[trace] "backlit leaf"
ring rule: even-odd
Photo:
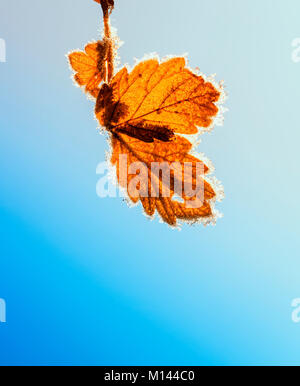
[[[177,224],[177,219],[195,221],[199,219],[209,220],[213,217],[210,201],[215,199],[216,193],[210,183],[206,181],[204,176],[208,171],[208,167],[202,163],[203,167],[203,201],[200,207],[191,208],[187,204],[196,199],[196,195],[192,197],[186,197],[182,188],[178,193],[174,186],[174,173],[171,173],[171,183],[169,197],[164,197],[161,193],[163,181],[159,175],[153,176],[150,172],[153,162],[179,163],[182,167],[182,180],[188,180],[195,185],[196,175],[196,165],[202,162],[199,159],[189,154],[192,149],[192,144],[187,139],[175,134],[194,134],[198,132],[197,125],[206,128],[210,126],[218,112],[217,103],[222,93],[211,83],[206,81],[200,76],[196,75],[186,68],[184,58],[175,58],[160,64],[157,60],[153,59],[139,63],[130,74],[125,67],[116,75],[109,86],[104,84],[99,93],[96,104],[96,115],[101,125],[105,127],[111,133],[112,155],[111,163],[116,166],[119,183],[126,189],[132,202],[136,203],[140,200],[147,215],[152,216],[156,209],[164,221],[173,226]],[[132,195],[128,188],[132,177],[128,172],[129,165],[135,162],[143,162],[147,167],[149,172],[144,182],[150,188],[154,178],[160,188],[159,197],[151,197],[150,191],[147,197]],[[120,176],[120,155],[127,155],[127,181],[123,182]],[[192,172],[190,176],[184,175],[184,163],[192,163]],[[171,198],[176,194],[182,198],[184,202],[179,202]]]
[[[215,201],[221,197],[222,189],[216,180],[211,179],[207,176],[211,170],[207,161],[193,153],[194,135],[211,129],[219,113],[223,95],[222,87],[189,69],[184,57],[177,57],[161,62],[155,58],[141,61],[130,71],[125,67],[115,74],[116,59],[119,41],[110,24],[110,15],[115,5],[115,0],[93,0],[102,6],[103,16],[104,40],[88,44],[84,52],[78,51],[69,54],[70,64],[75,73],[74,80],[80,86],[84,87],[85,92],[96,97],[95,114],[100,124],[109,134],[111,149],[111,163],[116,167],[117,179],[132,203],[141,203],[145,214],[151,218],[157,212],[163,221],[172,226],[176,226],[179,220],[190,222],[200,221],[206,224],[213,222],[217,216],[214,206]]]
[[[144,61],[138,64],[129,75],[126,68],[120,71],[111,82],[112,95],[107,95],[115,104],[114,113],[106,117],[119,127],[125,126],[129,123],[136,126],[141,122],[153,125],[166,126],[174,132],[185,134],[194,134],[198,132],[197,126],[207,128],[211,125],[213,117],[219,112],[215,103],[219,100],[220,92],[209,82],[205,82],[202,76],[197,76],[185,67],[185,58],[178,57],[167,61],[161,64],[155,59]],[[102,118],[104,110],[96,109],[97,117],[102,125],[109,124]],[[127,108],[126,113],[121,109]]]
[[[84,86],[86,92],[96,97],[97,97],[99,90],[98,86],[105,79],[106,75],[106,64],[105,62],[107,54],[107,44],[103,41],[99,41],[94,43],[89,43],[85,48],[85,52],[79,51],[72,52],[68,55],[70,64],[72,69],[76,72],[74,76],[75,82],[80,86]]]

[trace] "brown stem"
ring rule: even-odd
[[[111,32],[109,16],[108,12],[104,14],[104,32],[107,44],[108,44],[107,63],[107,83],[109,84],[114,74],[114,50],[112,37]]]
[[[113,3],[112,1],[108,0],[101,0],[100,3],[102,7],[103,12],[104,28],[104,33],[106,41],[108,45],[107,58],[106,62],[107,68],[106,75],[106,81],[109,85],[114,74],[114,55],[115,57],[114,49],[114,45],[112,37],[110,24],[110,20],[109,16],[112,10],[111,6],[109,6],[109,3]]]

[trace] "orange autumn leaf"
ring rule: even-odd
[[[118,180],[121,186],[125,188],[130,199],[134,204],[141,200],[145,213],[149,216],[153,216],[156,209],[164,221],[172,226],[176,225],[178,219],[193,221],[200,219],[211,219],[212,212],[209,201],[215,198],[215,192],[211,185],[205,181],[203,172],[204,195],[204,199],[202,203],[194,208],[186,205],[188,202],[196,199],[196,197],[192,198],[185,197],[182,191],[182,185],[179,184],[180,189],[176,191],[174,180],[174,173],[171,174],[171,184],[169,193],[165,197],[162,193],[163,185],[161,176],[158,174],[149,174],[144,178],[148,181],[142,179],[142,183],[147,185],[147,194],[140,195],[138,191],[135,196],[129,188],[131,181],[136,177],[128,173],[128,168],[136,162],[143,162],[150,172],[151,166],[155,162],[160,164],[164,162],[171,165],[177,162],[183,165],[183,163],[191,163],[192,167],[192,172],[187,178],[195,182],[196,164],[202,162],[198,159],[188,154],[192,146],[189,141],[180,136],[175,136],[172,142],[162,142],[155,140],[150,143],[146,143],[137,139],[124,134],[118,134],[116,133],[112,135],[112,156],[111,160],[112,164],[116,166]],[[150,189],[156,183],[159,189],[157,197],[152,197]],[[174,195],[181,195],[184,199],[184,204],[172,199]],[[120,165],[120,155],[127,155],[126,165]],[[119,173],[124,173],[124,168],[127,174],[127,178],[124,183]],[[207,166],[202,163],[204,171],[208,171]],[[181,175],[183,169],[179,171]]]
[[[145,60],[136,65],[130,73],[125,67],[115,74],[115,63],[119,41],[110,24],[110,16],[115,4],[115,0],[93,0],[101,6],[103,13],[104,39],[100,42],[87,44],[84,52],[74,52],[69,55],[70,64],[75,73],[74,78],[77,84],[84,87],[86,92],[96,98],[95,114],[101,126],[109,133],[111,146],[111,163],[115,166],[119,184],[126,192],[131,202],[142,204],[145,214],[151,217],[157,212],[163,221],[175,227],[180,219],[189,222],[203,221],[204,225],[214,221],[217,213],[214,209],[214,202],[221,197],[222,189],[217,182],[206,175],[211,171],[203,156],[196,156],[193,152],[193,143],[191,135],[197,134],[212,127],[220,111],[219,105],[223,99],[223,88],[188,69],[184,58],[178,57],[160,63],[157,59]]]
[[[126,189],[130,200],[135,203],[141,201],[146,214],[152,217],[157,210],[163,221],[174,227],[179,219],[193,222],[199,220],[209,222],[213,216],[211,204],[216,198],[216,192],[210,183],[205,179],[205,175],[209,170],[207,166],[195,156],[191,155],[192,145],[190,141],[176,134],[196,134],[199,126],[206,128],[212,125],[213,120],[218,112],[217,103],[222,93],[212,83],[205,81],[203,77],[195,74],[186,68],[185,58],[174,58],[162,63],[155,59],[146,60],[138,64],[129,75],[126,67],[117,73],[109,85],[104,84],[99,93],[96,104],[96,116],[100,124],[106,128],[111,134],[112,156],[111,161],[116,167],[118,180],[121,186]],[[178,170],[171,169],[170,178],[169,195],[163,194],[164,182],[159,172],[155,174],[151,171],[153,163],[164,163],[171,166],[175,164]],[[141,162],[146,165],[147,171],[143,178],[139,179],[139,191],[133,194],[129,187],[134,177],[129,172],[129,166],[137,162]],[[182,181],[188,182],[193,186],[197,186],[196,182],[199,176],[202,181],[202,201],[195,205],[199,199],[197,190],[193,196],[187,196],[184,191]],[[126,165],[120,165],[120,156],[126,155]],[[150,192],[154,183],[158,189],[154,197]],[[185,163],[192,165],[189,174],[184,168]],[[202,172],[200,176],[197,168],[200,163],[202,167]],[[183,202],[176,201],[173,196],[179,196]],[[121,173],[126,174],[126,178],[121,178]],[[180,182],[176,184],[178,177],[178,171]],[[145,188],[142,195],[141,188]]]
[[[90,94],[95,97],[97,97],[99,90],[98,86],[99,86],[101,82],[105,80],[106,74],[106,65],[105,61],[107,54],[107,44],[103,41],[96,42],[87,44],[85,48],[85,52],[79,51],[72,52],[68,55],[71,68],[75,71],[74,79],[77,84],[85,87],[85,92]]]
[[[208,128],[219,111],[216,103],[220,97],[220,92],[209,82],[205,82],[202,76],[198,76],[186,68],[185,58],[180,57],[171,59],[160,64],[155,58],[139,63],[129,75],[127,68],[122,69],[114,78],[111,83],[112,95],[105,95],[106,100],[99,99],[97,103],[104,103],[105,109],[96,109],[97,117],[101,125],[107,126],[112,125],[120,128],[125,127],[129,124],[138,125],[142,122],[146,124],[166,127],[176,133],[187,134],[196,134],[198,131],[197,127]],[[115,106],[108,106],[112,100]],[[113,108],[113,114],[109,113]],[[124,105],[127,111],[124,112]]]

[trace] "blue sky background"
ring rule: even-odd
[[[299,0],[196,0],[184,2],[180,0],[117,0],[112,20],[125,44],[120,50],[122,63],[132,64],[146,53],[156,52],[161,56],[188,53],[190,67],[199,67],[204,74],[216,73],[218,81],[224,79],[229,96],[224,126],[204,135],[198,149],[212,160],[216,168],[215,175],[224,183],[226,198],[217,208],[225,215],[215,227],[185,226],[179,233],[156,220],[150,222],[142,215],[140,206],[130,209],[120,198],[100,199],[95,193],[97,164],[104,160],[108,145],[105,138],[97,133],[92,104],[72,83],[65,55],[69,50],[80,48],[100,34],[100,12],[96,3],[82,0],[46,1],[35,0],[2,2],[0,6],[0,38],[5,39],[7,47],[7,63],[0,63],[0,128],[1,132],[0,151],[0,296],[7,302],[7,324],[0,324],[0,364],[45,365],[61,364],[106,365],[231,365],[300,364],[300,325],[291,321],[291,300],[300,297],[299,214],[299,135],[300,65],[292,62],[292,39],[300,37]]]

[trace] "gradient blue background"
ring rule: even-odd
[[[299,213],[299,135],[300,65],[291,60],[292,40],[300,36],[300,4],[298,0],[189,0],[118,0],[112,20],[125,44],[120,51],[122,63],[134,64],[133,58],[155,51],[161,55],[189,53],[189,64],[207,74],[217,73],[217,80],[224,79],[229,96],[224,125],[203,136],[199,149],[212,160],[216,168],[215,175],[224,183],[226,199],[217,207],[225,214],[216,227],[184,226],[182,231],[172,230],[157,220],[149,221],[142,215],[140,206],[131,209],[120,199],[99,199],[96,194],[96,165],[105,159],[106,139],[97,133],[92,104],[72,83],[65,55],[71,49],[82,48],[87,41],[97,38],[100,30],[100,12],[96,3],[80,0],[31,1],[0,0],[0,37],[7,43],[7,63],[0,63],[0,131],[0,168],[1,178],[0,201],[0,297],[7,301],[7,324],[0,324],[0,364],[45,365],[287,365],[300,365],[300,325],[291,321],[291,300],[300,296]]]

